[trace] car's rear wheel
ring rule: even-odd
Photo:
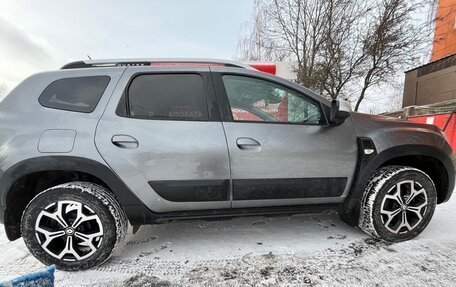
[[[107,260],[125,236],[127,227],[127,220],[124,212],[119,204],[110,192],[102,186],[86,182],[70,182],[47,189],[36,196],[27,206],[22,216],[21,229],[26,246],[35,257],[46,265],[55,264],[58,269],[71,271],[87,269],[100,264]]]
[[[435,210],[437,199],[435,186],[431,178],[422,171],[414,168],[402,166],[387,166],[381,168],[374,173],[369,182],[366,188],[361,204],[359,227],[367,233],[385,240],[395,242],[407,240],[411,239],[419,235],[423,231],[430,221]]]

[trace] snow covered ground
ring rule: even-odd
[[[56,286],[253,286],[333,286],[337,285],[364,286],[454,286],[456,281],[456,195],[450,202],[438,206],[435,216],[426,230],[416,240],[395,244],[388,244],[371,239],[363,233],[346,225],[333,213],[290,216],[238,218],[220,221],[184,221],[160,225],[142,226],[136,234],[130,233],[122,250],[106,263],[91,271],[75,272],[56,271]],[[8,243],[2,225],[0,231],[0,281],[42,268],[42,264],[31,256],[21,240]]]

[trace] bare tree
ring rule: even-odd
[[[425,0],[307,0],[255,0],[255,10],[250,28],[241,38],[239,42],[238,59],[247,60],[285,60],[296,61],[297,82],[302,84],[332,99],[343,98],[355,102],[355,110],[358,110],[370,87],[387,82],[400,70],[416,64],[417,59],[423,54],[424,43],[431,43],[429,23],[416,18],[415,15],[429,6]]]
[[[426,39],[423,27],[415,26],[410,25],[412,21],[412,16],[418,7],[409,4],[414,1],[396,0],[383,0],[377,9],[370,13],[372,20],[369,26],[367,36],[364,40],[364,44],[363,51],[366,56],[366,60],[364,64],[365,70],[363,77],[363,85],[354,109],[357,111],[366,94],[367,89],[373,85],[378,84],[390,79],[398,69],[402,68],[415,64],[423,51],[419,49],[422,44]]]
[[[252,22],[248,26],[244,26],[241,32],[242,34],[238,42],[237,60],[265,61],[280,61],[286,59],[289,55],[289,51],[285,48],[284,50],[277,42],[273,41],[268,37],[264,37],[267,35],[267,11],[263,8],[263,4],[262,0],[254,0],[254,9]]]

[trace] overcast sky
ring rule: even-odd
[[[228,1],[200,0],[108,1],[98,1],[82,0],[74,1],[42,0],[36,1],[0,0],[0,84],[4,83],[11,89],[29,75],[41,71],[57,69],[69,61],[86,59],[89,54],[93,59],[137,57],[198,57],[232,59],[235,55],[238,37],[242,26],[247,25],[253,10],[253,0],[232,0]]]

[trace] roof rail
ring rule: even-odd
[[[177,58],[169,58],[171,59],[163,58],[156,58],[154,59],[118,59],[98,60],[78,61],[69,63],[63,66],[61,69],[91,68],[98,67],[114,67],[137,66],[221,66],[241,68],[252,70],[256,70],[256,69],[248,65],[237,62],[231,61],[212,59],[197,59],[185,58],[181,59]]]

